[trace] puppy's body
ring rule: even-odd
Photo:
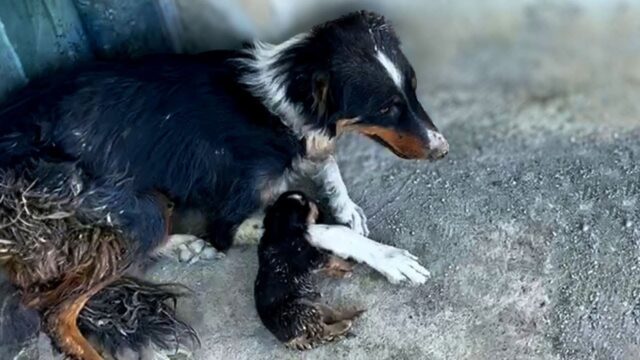
[[[259,268],[254,293],[257,311],[264,325],[281,341],[294,348],[301,349],[310,348],[319,343],[333,340],[345,334],[351,326],[351,320],[362,312],[352,311],[339,312],[317,302],[319,296],[312,278],[312,272],[328,265],[330,256],[313,247],[307,240],[307,226],[316,220],[317,207],[300,192],[286,192],[267,211],[264,225],[265,231],[258,248],[259,260]]]

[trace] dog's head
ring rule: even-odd
[[[356,131],[367,136],[384,145],[400,157],[407,159],[440,159],[449,152],[448,142],[438,130],[418,100],[416,94],[417,81],[415,71],[400,48],[400,42],[389,23],[381,16],[373,13],[361,11],[315,27],[304,39],[291,47],[291,64],[289,78],[291,86],[287,88],[288,97],[301,104],[310,119],[336,135],[349,131]]]
[[[281,235],[289,235],[298,233],[302,234],[306,232],[308,225],[316,223],[320,215],[318,207],[315,202],[300,191],[289,191],[284,193],[271,205],[267,207],[264,222],[265,231],[275,233]]]

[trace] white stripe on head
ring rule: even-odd
[[[378,60],[387,71],[389,75],[398,88],[403,89],[403,79],[402,75],[400,71],[394,63],[383,53],[379,51],[376,51],[376,57]]]

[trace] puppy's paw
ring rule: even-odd
[[[418,258],[406,250],[400,249],[389,245],[379,244],[379,248],[374,252],[372,260],[371,266],[384,275],[390,282],[395,284],[407,281],[415,285],[423,284],[430,276],[430,272],[416,261]]]
[[[349,227],[360,235],[368,236],[369,232],[366,215],[361,207],[354,203],[350,198],[345,201],[340,202],[331,205],[332,211],[336,221]]]
[[[326,276],[337,278],[347,278],[351,277],[353,270],[354,265],[348,261],[335,256],[329,256],[328,261],[316,272],[318,272]]]
[[[224,257],[224,253],[218,251],[206,241],[195,236],[183,234],[170,235],[166,245],[157,251],[158,255],[172,258],[184,263],[192,264],[201,260],[212,260],[219,259]]]

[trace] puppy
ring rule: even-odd
[[[345,277],[351,273],[351,265],[345,261],[321,252],[310,244],[307,239],[307,227],[318,220],[319,214],[317,205],[301,192],[291,191],[282,194],[272,206],[267,209],[264,221],[264,232],[258,248],[259,268],[254,290],[255,301],[259,316],[266,327],[289,348],[301,350],[310,349],[319,344],[337,339],[346,334],[351,327],[353,320],[364,311],[354,309],[338,311],[317,302],[320,295],[316,290],[311,274],[320,271],[332,276]]]

